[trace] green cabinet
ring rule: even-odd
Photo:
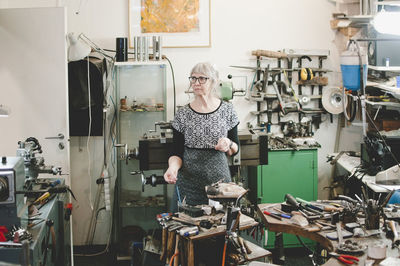
[[[280,203],[284,201],[285,194],[290,193],[295,197],[299,197],[306,200],[317,200],[318,186],[318,171],[317,167],[318,163],[317,153],[317,149],[304,149],[299,151],[291,150],[276,150],[268,151],[268,164],[253,167],[249,167],[248,176],[248,185],[250,189],[251,201],[256,204],[267,203]],[[284,247],[294,247],[301,246],[296,236],[288,234],[284,234]],[[269,232],[267,248],[272,248],[274,245],[274,232]],[[303,238],[304,243],[309,244],[313,241]]]

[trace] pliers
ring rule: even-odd
[[[357,257],[349,255],[338,254],[333,252],[331,252],[330,255],[334,257],[340,261],[346,264],[354,264],[354,263],[359,261],[359,259]],[[353,260],[355,261],[352,261]]]

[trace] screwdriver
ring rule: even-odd
[[[277,213],[271,213],[271,214],[279,216],[283,218],[289,219],[293,216],[287,214]]]
[[[279,220],[282,220],[282,218],[276,214],[271,213],[267,211],[263,211],[263,213]]]
[[[49,192],[45,192],[45,193],[40,196],[40,197],[35,200],[33,204],[35,204],[45,200],[46,199],[50,196],[50,193]]]

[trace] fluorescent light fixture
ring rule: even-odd
[[[8,107],[1,104],[0,105],[0,117],[9,117],[10,113],[11,113],[11,109]]]
[[[84,42],[77,36],[73,33],[69,33],[68,36],[69,43],[68,52],[68,61],[77,61],[83,59],[89,55],[91,51],[91,47]]]
[[[386,34],[396,35],[400,35],[400,12],[388,12],[383,9],[378,13],[377,13],[372,22],[373,27],[374,26],[375,30],[381,33]]]

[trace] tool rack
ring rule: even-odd
[[[277,113],[278,124],[282,123],[280,119],[290,113],[297,112],[299,123],[304,115],[316,115],[315,119],[320,121],[321,114],[326,113],[322,106],[322,95],[323,87],[327,85],[327,78],[322,75],[331,71],[323,68],[323,61],[327,59],[329,55],[329,50],[310,51],[287,49],[281,50],[272,54],[262,55],[261,50],[254,51],[251,53],[257,57],[256,68],[244,67],[236,66],[239,68],[244,68],[256,70],[255,79],[252,85],[252,90],[250,94],[250,100],[257,102],[257,110],[250,112],[257,117],[257,126],[263,127],[262,116],[267,113],[267,123],[272,125],[272,114]],[[318,68],[311,68],[314,74],[321,82],[316,82],[312,79],[307,81],[297,80],[297,94],[295,86],[289,85],[294,81],[293,74],[294,71],[299,71],[304,67],[303,60],[307,59],[311,62],[311,56],[318,59]],[[261,67],[262,57],[272,58],[277,60],[277,67]],[[317,107],[313,108],[305,108],[301,107],[303,98],[312,101],[318,101]],[[293,106],[284,110],[281,102],[283,98],[293,101],[288,103]],[[267,93],[268,86],[276,86],[278,91],[275,94]],[[311,88],[311,94],[303,94],[303,88],[307,86]],[[274,101],[278,101],[280,105],[273,107]],[[317,94],[314,93],[316,85],[318,88]],[[290,94],[288,88],[294,88]],[[266,108],[263,108],[263,102],[266,102]],[[295,63],[298,66],[294,67]],[[288,67],[283,67],[285,65]]]

